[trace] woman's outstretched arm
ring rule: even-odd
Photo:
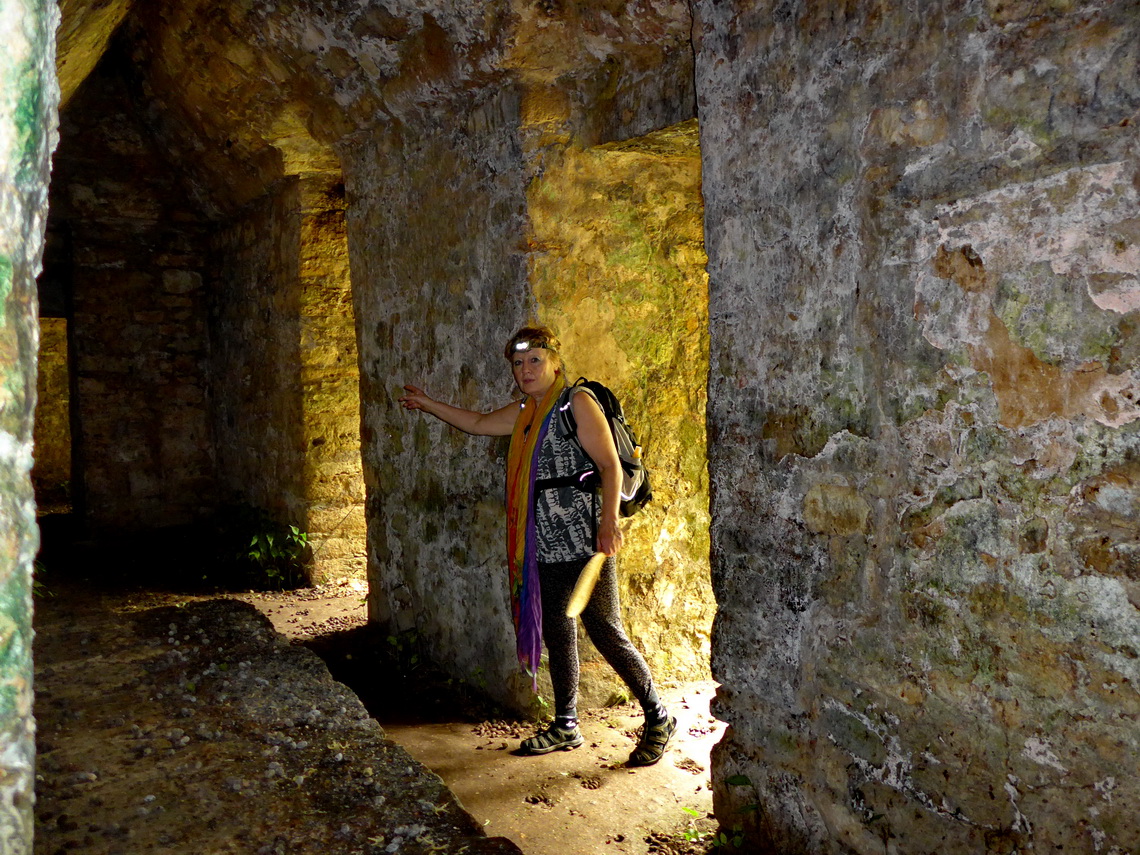
[[[405,394],[397,400],[406,410],[421,410],[469,434],[487,436],[502,436],[511,434],[520,409],[517,401],[488,413],[481,413],[453,406],[431,398],[422,390],[412,385],[404,385]]]

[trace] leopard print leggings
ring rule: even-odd
[[[610,556],[604,564],[592,596],[580,618],[592,643],[629,688],[646,713],[647,719],[655,721],[663,719],[665,712],[659,701],[647,663],[628,638],[622,624],[614,558]],[[578,576],[588,561],[587,557],[576,561],[539,564],[544,639],[549,653],[549,665],[555,699],[555,714],[560,719],[575,719],[579,676],[576,620],[566,617],[565,611]]]

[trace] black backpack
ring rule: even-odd
[[[611,390],[602,383],[580,377],[573,387],[583,387],[592,392],[602,409],[611,430],[623,471],[619,509],[620,517],[629,517],[635,514],[651,500],[652,494],[649,474],[641,457],[641,448],[625,418],[621,404]],[[560,407],[560,415],[568,435],[577,441],[577,424],[570,406]],[[593,490],[601,483],[595,472],[594,480],[583,481],[575,476],[575,483]]]

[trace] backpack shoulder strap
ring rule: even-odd
[[[565,429],[567,437],[577,440],[577,425],[572,406],[574,395],[584,391],[588,393],[597,400],[597,397],[589,385],[589,381],[584,377],[579,377],[577,381],[566,388],[562,393],[556,405],[559,412],[559,417]]]

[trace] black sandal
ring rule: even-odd
[[[558,750],[570,750],[581,746],[585,741],[577,725],[569,729],[560,727],[556,724],[552,724],[549,728],[523,741],[520,747],[520,753],[527,755],[542,755]]]
[[[633,767],[649,766],[657,763],[663,755],[668,743],[675,732],[677,725],[676,717],[670,716],[663,721],[654,725],[645,724],[642,729],[638,744],[627,761],[627,765]]]

